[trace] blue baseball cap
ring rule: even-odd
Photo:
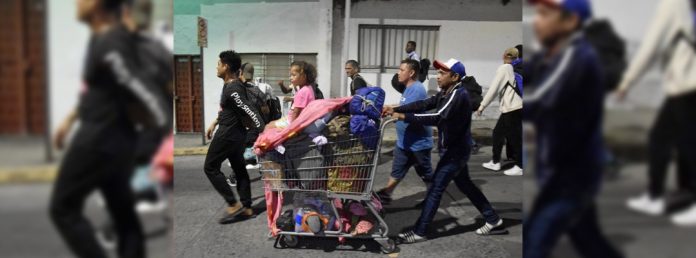
[[[554,7],[560,8],[569,12],[577,14],[579,17],[581,22],[584,22],[588,19],[592,17],[592,9],[590,0],[529,0],[529,4],[543,4]]]
[[[433,65],[437,69],[441,69],[449,71],[452,71],[456,73],[461,77],[459,78],[464,78],[466,75],[465,67],[461,61],[451,58],[445,63],[441,62],[443,61],[436,60]]]

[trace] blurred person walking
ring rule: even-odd
[[[455,59],[450,59],[445,63],[438,61],[434,62],[435,68],[439,69],[437,81],[441,90],[435,95],[427,99],[409,103],[398,107],[384,106],[384,114],[411,124],[427,126],[437,126],[439,135],[438,147],[440,159],[432,176],[432,181],[427,193],[420,216],[412,230],[398,234],[399,238],[405,243],[414,243],[426,241],[427,230],[439,207],[442,196],[450,182],[454,181],[459,190],[466,195],[483,216],[486,222],[481,228],[477,229],[475,233],[480,235],[504,234],[508,232],[503,227],[503,222],[486,197],[472,181],[470,177],[467,163],[470,155],[471,121],[471,108],[467,91],[462,87],[461,80],[466,76],[465,67],[461,62]],[[422,113],[435,109],[436,113]]]
[[[346,74],[352,81],[350,85],[350,89],[351,95],[355,95],[356,91],[361,88],[368,87],[367,83],[362,77],[359,73],[360,72],[360,68],[359,63],[355,60],[348,60],[345,64],[345,70]]]
[[[161,96],[165,101],[167,108],[163,111],[167,112],[167,122],[169,129],[173,124],[172,104],[173,100],[173,62],[171,58],[172,54],[167,48],[162,41],[154,37],[149,31],[152,13],[152,0],[130,0],[125,2],[122,12],[122,22],[130,30],[135,33],[138,44],[138,56],[143,65],[144,73],[154,81],[152,91]],[[162,192],[157,182],[153,182],[151,161],[161,146],[165,137],[171,135],[172,131],[160,131],[151,126],[146,126],[139,133],[139,140],[136,153],[136,170],[133,181],[136,199],[136,210],[140,213],[163,211],[167,205],[166,198],[161,196]]]
[[[497,70],[494,78],[481,104],[475,114],[480,117],[482,113],[495,97],[499,97],[501,115],[493,131],[493,156],[491,161],[483,164],[483,167],[498,172],[501,168],[501,158],[503,145],[507,142],[506,148],[511,148],[507,151],[512,154],[508,157],[514,161],[515,165],[511,168],[505,171],[504,174],[510,176],[523,176],[522,153],[522,91],[515,79],[515,72],[512,64],[521,65],[521,61],[519,58],[519,51],[515,48],[506,49],[502,57],[503,63]]]
[[[217,68],[217,76],[223,80],[223,84],[218,115],[206,131],[207,138],[212,140],[209,146],[204,163],[204,172],[215,189],[224,199],[228,206],[225,213],[219,220],[219,224],[227,224],[236,221],[253,217],[250,183],[249,175],[245,165],[244,156],[245,147],[251,147],[265,125],[260,113],[247,97],[245,86],[239,77],[241,65],[241,59],[238,53],[232,50],[220,52]],[[240,200],[236,199],[234,192],[228,184],[225,175],[220,171],[222,162],[227,159],[230,163],[235,174],[237,192]]]
[[[401,121],[396,121],[396,127],[397,139],[393,154],[394,158],[393,160],[392,171],[386,186],[377,192],[383,203],[388,204],[392,201],[391,195],[396,187],[406,175],[412,166],[414,166],[418,175],[422,178],[424,182],[429,182],[432,177],[431,151],[433,146],[432,129],[430,126],[425,126],[416,123],[414,124]],[[407,86],[402,96],[399,105],[405,105],[414,102],[427,99],[428,97],[424,85],[416,79],[420,69],[418,61],[407,59],[401,62],[398,76],[399,74],[399,82]]]
[[[587,0],[532,0],[535,10],[533,25],[536,37],[543,49],[532,56],[530,62],[525,64],[525,83],[535,91],[524,97],[524,119],[532,122],[536,130],[537,140],[535,157],[539,192],[524,225],[524,257],[529,258],[549,257],[553,248],[563,234],[567,234],[579,254],[584,257],[622,257],[619,251],[614,248],[602,233],[599,225],[595,199],[601,185],[603,160],[601,155],[603,148],[601,128],[604,91],[599,59],[594,49],[584,38],[581,32],[583,23],[592,16],[591,3]]]
[[[652,22],[637,53],[631,62],[618,87],[617,96],[619,100],[624,100],[630,87],[637,83],[658,56],[663,56],[663,87],[667,97],[660,109],[649,136],[649,145],[648,192],[627,201],[627,206],[633,210],[652,215],[660,215],[665,213],[665,188],[668,166],[673,157],[674,149],[678,154],[678,184],[680,189],[688,194],[693,205],[685,210],[674,214],[671,218],[673,223],[680,225],[696,225],[696,153],[696,99],[696,1],[684,0],[665,0],[660,2]]]
[[[138,43],[133,34],[121,21],[121,10],[124,0],[77,0],[78,19],[89,26],[91,34],[86,56],[83,74],[86,87],[79,99],[78,107],[60,125],[55,137],[55,146],[62,149],[66,136],[77,119],[81,123],[60,165],[49,205],[50,215],[59,232],[73,253],[79,257],[107,257],[98,243],[92,226],[82,213],[86,197],[94,190],[99,189],[106,201],[108,211],[115,223],[118,239],[118,256],[123,257],[145,257],[145,248],[142,227],[135,211],[133,194],[130,187],[139,135],[134,128],[137,123],[153,125],[160,132],[168,132],[171,128],[167,121],[166,102],[156,91],[155,80],[144,71],[147,62],[140,62]]]

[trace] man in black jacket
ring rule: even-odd
[[[220,104],[220,110],[217,117],[207,130],[206,135],[208,139],[212,139],[205,159],[204,172],[214,187],[225,200],[228,205],[227,211],[219,221],[220,224],[227,224],[239,219],[245,219],[253,216],[249,175],[246,169],[243,155],[245,150],[245,146],[252,146],[258,134],[266,126],[260,114],[247,98],[244,84],[239,78],[239,73],[241,66],[241,58],[235,51],[224,51],[220,53],[217,69],[217,76],[224,81]],[[220,170],[222,163],[225,159],[229,160],[235,175],[237,188],[241,203],[236,200],[234,193],[228,184],[225,176]],[[218,127],[214,137],[212,132]]]
[[[348,77],[349,77],[353,80],[352,81],[350,85],[350,89],[351,95],[355,95],[355,93],[358,89],[363,88],[368,86],[366,82],[359,73],[360,72],[360,68],[359,63],[355,60],[348,60],[345,65],[345,71]]]
[[[487,222],[484,226],[476,230],[476,234],[481,235],[500,234],[508,232],[502,228],[503,222],[484,195],[473,183],[470,178],[467,163],[470,154],[470,143],[471,107],[467,92],[461,85],[461,81],[466,75],[464,66],[459,60],[451,59],[446,63],[435,61],[434,65],[438,70],[437,82],[442,91],[429,98],[397,107],[384,107],[384,114],[409,123],[420,124],[428,126],[437,126],[439,137],[438,146],[440,158],[432,178],[432,183],[428,190],[422,212],[413,230],[398,235],[406,243],[413,243],[425,241],[426,229],[433,219],[438,209],[443,193],[450,182],[454,181],[458,188],[470,199],[473,204],[482,214]],[[435,113],[420,113],[435,109]]]

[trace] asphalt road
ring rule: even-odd
[[[257,172],[251,170],[253,205],[259,216],[253,219],[228,225],[217,225],[217,219],[223,214],[225,206],[224,201],[214,190],[202,171],[204,156],[176,156],[175,161],[175,177],[174,218],[175,222],[174,243],[176,257],[384,257],[389,256],[381,253],[379,245],[370,240],[355,240],[339,246],[335,239],[312,238],[300,244],[300,248],[277,249],[273,247],[274,240],[267,237],[266,216],[262,185]],[[480,164],[490,159],[490,148],[483,148],[482,153],[472,157],[470,164],[472,177],[504,219],[510,231],[509,235],[483,237],[475,235],[474,230],[484,223],[479,213],[453,183],[449,186],[433,223],[428,242],[409,245],[400,245],[398,252],[388,257],[521,257],[522,247],[522,177],[510,177],[483,169]],[[396,190],[392,204],[386,207],[386,220],[390,229],[390,236],[395,236],[414,224],[420,213],[420,209],[414,206],[425,197],[425,186],[412,169]],[[391,155],[383,155],[376,177],[375,188],[385,185],[391,168]],[[225,166],[222,171],[229,174],[232,170]],[[435,164],[437,155],[433,154]]]
[[[696,235],[696,227],[686,228],[674,226],[670,223],[669,216],[650,216],[631,211],[625,206],[626,198],[634,197],[646,191],[647,183],[647,165],[642,162],[633,162],[625,164],[618,169],[618,174],[615,178],[609,177],[603,182],[602,190],[596,199],[598,207],[599,219],[603,232],[616,248],[620,250],[627,258],[653,258],[657,257],[682,258],[693,257],[696,252],[696,247],[693,240]],[[534,181],[532,173],[527,173],[524,177],[524,210],[529,211],[533,205],[535,194],[538,189]],[[552,257],[563,258],[580,258],[576,251],[565,235],[557,244]],[[668,191],[676,189],[674,176],[676,171],[670,171],[668,182]]]
[[[51,184],[41,183],[43,184],[0,185],[0,232],[2,236],[0,243],[0,257],[13,258],[33,258],[48,257],[53,258],[74,257],[69,251],[50,220],[48,214],[48,200],[52,188]],[[164,220],[162,214],[149,214],[141,217],[147,240],[147,249],[148,257],[171,257],[171,225]],[[97,203],[95,196],[91,196],[88,200],[85,211],[93,225],[102,225],[108,217],[103,207]],[[115,250],[109,250],[114,258]]]

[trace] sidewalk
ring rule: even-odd
[[[0,146],[0,185],[10,183],[35,183],[52,181],[55,177],[57,166],[57,161],[60,160],[60,153],[54,150],[54,162],[46,162],[45,145],[44,138],[33,136],[0,136],[0,142],[3,142]]]
[[[623,159],[634,160],[647,160],[648,135],[654,119],[657,114],[657,110],[650,108],[637,108],[633,110],[617,109],[607,110],[604,115],[604,126],[603,130],[605,143],[613,153],[614,155]]]

